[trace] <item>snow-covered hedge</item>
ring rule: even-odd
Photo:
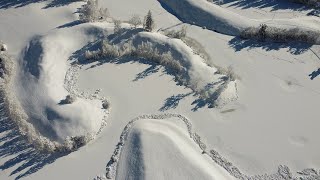
[[[95,51],[86,51],[85,53],[85,57],[89,60],[94,59],[94,60],[107,57],[108,58],[114,58],[124,56],[131,56],[143,58],[147,60],[150,60],[164,66],[172,69],[178,72],[182,71],[183,69],[182,65],[178,61],[173,58],[171,52],[169,51],[160,53],[158,49],[150,42],[143,42],[136,47],[133,46],[132,41],[130,41],[127,43],[120,45],[115,45],[111,44],[106,40],[102,40],[100,49]]]
[[[263,24],[258,28],[252,27],[245,30],[241,33],[241,37],[247,39],[257,39],[262,41],[266,41],[285,42],[294,41],[305,42],[313,44],[317,43],[320,39],[320,34],[315,32],[316,31],[301,30],[300,28],[286,29],[274,27],[270,27],[264,24]]]

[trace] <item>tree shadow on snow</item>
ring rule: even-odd
[[[294,3],[287,0],[224,0],[224,4],[229,4],[226,6],[230,7],[234,7],[243,9],[256,8],[271,8],[271,11],[282,10],[288,10],[301,11],[310,9],[300,4]]]
[[[318,69],[309,74],[311,80],[313,80],[318,76],[320,75],[320,68],[318,68]]]
[[[17,8],[23,7],[28,5],[31,4],[35,3],[39,3],[44,2],[49,0],[0,0],[0,9]],[[52,0],[47,3],[45,7],[42,8],[46,9],[49,8],[65,6],[70,4],[74,2],[78,2],[80,1],[66,0]]]
[[[25,177],[34,173],[43,168],[43,167],[52,163],[57,159],[68,154],[64,153],[53,153],[51,154],[37,151],[32,145],[28,144],[25,138],[21,135],[20,135],[19,131],[13,121],[6,117],[5,109],[3,107],[3,100],[1,97],[0,108],[0,134],[2,134],[0,137],[0,159],[6,159],[4,163],[0,165],[0,170],[6,170],[13,169],[9,176],[15,176],[15,179],[19,179]]]
[[[236,51],[240,51],[246,49],[251,50],[257,48],[261,48],[267,51],[277,50],[284,49],[288,49],[288,53],[289,52],[292,54],[297,55],[302,54],[309,50],[309,49],[312,45],[310,44],[298,42],[286,42],[282,43],[268,42],[263,42],[255,40],[245,39],[243,39],[239,37],[234,37],[236,38],[231,39],[228,44]]]

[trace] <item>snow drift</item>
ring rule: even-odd
[[[233,179],[223,168],[211,163],[209,158],[201,153],[205,148],[198,135],[193,132],[191,123],[183,116],[175,114],[165,114],[163,115],[143,115],[134,119],[128,123],[121,136],[118,146],[107,167],[107,178],[124,179],[134,179],[138,177],[140,179],[224,179]]]
[[[64,87],[73,78],[65,79],[72,60],[68,58],[76,51],[89,42],[95,40],[102,32],[102,28],[90,25],[81,25],[69,29],[59,30],[54,30],[43,36],[35,37],[26,48],[19,63],[19,70],[15,80],[14,92],[15,92],[22,108],[21,111],[27,116],[26,121],[34,126],[36,132],[45,137],[51,141],[62,144],[67,140],[76,141],[85,141],[78,143],[82,144],[91,139],[98,133],[103,122],[105,112],[102,108],[102,103],[100,99],[94,99],[78,98],[71,104],[65,103],[65,98],[69,95],[77,96],[76,90],[68,89],[69,91]],[[79,139],[75,137],[84,137]]]
[[[313,17],[302,17],[291,19],[266,19],[260,20],[254,19],[250,19],[225,9],[218,5],[209,2],[205,0],[158,0],[163,6],[165,8],[180,18],[184,21],[191,24],[195,24],[221,33],[234,36],[238,36],[245,30],[249,28],[259,28],[260,24],[266,24],[271,27],[280,29],[285,30],[289,32],[293,30],[298,31],[305,34],[310,33],[317,35],[316,41],[311,43],[320,44],[320,22],[319,18]]]
[[[157,50],[161,53],[165,52],[170,51],[174,59],[178,61],[184,67],[185,71],[184,77],[179,78],[183,84],[190,88],[195,92],[199,94],[203,99],[210,101],[209,104],[212,103],[213,106],[223,105],[233,100],[237,99],[237,93],[236,80],[231,78],[230,75],[219,72],[217,68],[208,66],[205,62],[205,60],[198,55],[194,54],[192,49],[189,47],[182,41],[178,39],[172,39],[165,36],[161,34],[157,33],[140,32],[133,37],[133,45],[137,47],[144,42],[151,42]]]

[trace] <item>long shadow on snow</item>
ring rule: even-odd
[[[101,39],[96,41],[89,43],[79,50],[73,53],[69,60],[73,61],[71,64],[92,65],[86,69],[94,68],[102,65],[106,63],[111,63],[119,65],[129,63],[133,64],[136,63],[148,65],[150,66],[141,72],[139,72],[133,80],[135,82],[143,79],[161,70],[162,75],[171,75],[178,86],[185,86],[185,88],[189,88],[177,80],[177,72],[170,68],[164,67],[157,63],[143,58],[126,56],[117,58],[111,58],[105,57],[92,60],[87,60],[85,57],[85,53],[87,50],[92,51],[97,51],[101,46]],[[206,107],[211,108],[215,107],[215,102],[219,96],[218,92],[214,93],[210,98],[205,99],[201,98],[199,94],[194,92],[189,92],[191,93],[183,94],[173,95],[167,98],[164,103],[162,107],[160,107],[159,111],[165,111],[171,109],[175,109],[178,105],[181,100],[189,95],[193,95],[196,99],[191,104],[195,106],[190,110],[197,111],[198,109]],[[123,31],[119,34],[112,34],[106,37],[108,41],[114,44],[122,43],[127,41],[132,37],[142,31],[144,29],[138,28],[139,29],[134,29]],[[221,81],[217,82],[208,83],[204,90],[207,90],[225,81],[222,76]],[[187,73],[182,74],[187,82],[191,79],[190,78]]]
[[[44,2],[49,0],[1,0],[0,3],[0,9],[17,8],[23,7],[33,3],[39,3]],[[42,8],[46,9],[49,8],[65,6],[78,1],[66,0],[54,0],[52,1],[47,3],[45,7]]]
[[[250,40],[244,39],[237,37],[235,37],[229,41],[229,45],[236,51],[240,51],[244,49],[248,49],[250,50],[256,48],[261,48],[267,51],[275,50],[279,50],[284,48],[288,48],[290,53],[296,55],[302,54],[309,50],[309,49],[312,45],[310,44],[298,42],[286,42],[282,43],[268,42],[263,42],[255,40]]]
[[[2,164],[0,164],[0,170],[7,170],[10,168],[14,168],[10,174],[10,176],[16,176],[15,179],[19,179],[27,176],[34,173],[43,168],[43,167],[52,163],[57,159],[68,154],[64,153],[53,153],[51,154],[37,151],[34,147],[28,143],[24,136],[22,136],[16,126],[10,118],[6,117],[6,113],[4,107],[4,103],[2,97],[0,99],[0,134],[4,134],[0,136],[0,141],[2,145],[0,145],[0,158],[9,158]]]
[[[224,0],[224,4],[228,4],[228,7],[234,7],[243,9],[256,8],[270,8],[273,10],[271,11],[282,10],[288,10],[301,11],[310,9],[306,7],[296,3],[288,1],[289,0]]]

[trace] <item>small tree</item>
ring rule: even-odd
[[[267,35],[266,28],[267,30],[267,25],[265,24],[261,24],[258,32],[258,36],[259,40],[264,41],[266,40]]]
[[[143,26],[146,31],[151,32],[153,29],[155,25],[154,22],[154,20],[153,20],[151,11],[149,10],[147,15],[146,15],[144,19],[144,23]]]
[[[109,15],[108,9],[106,7],[105,9],[101,8],[99,10],[98,0],[88,0],[86,4],[85,3],[79,11],[79,19],[84,22],[94,22],[100,20],[106,20]]]
[[[115,20],[113,21],[114,23],[114,33],[117,34],[121,32],[121,21],[119,20]]]
[[[135,29],[136,28],[138,28],[136,27],[142,24],[142,22],[139,16],[135,14],[136,15],[133,15],[129,21],[129,23],[133,25]]]

